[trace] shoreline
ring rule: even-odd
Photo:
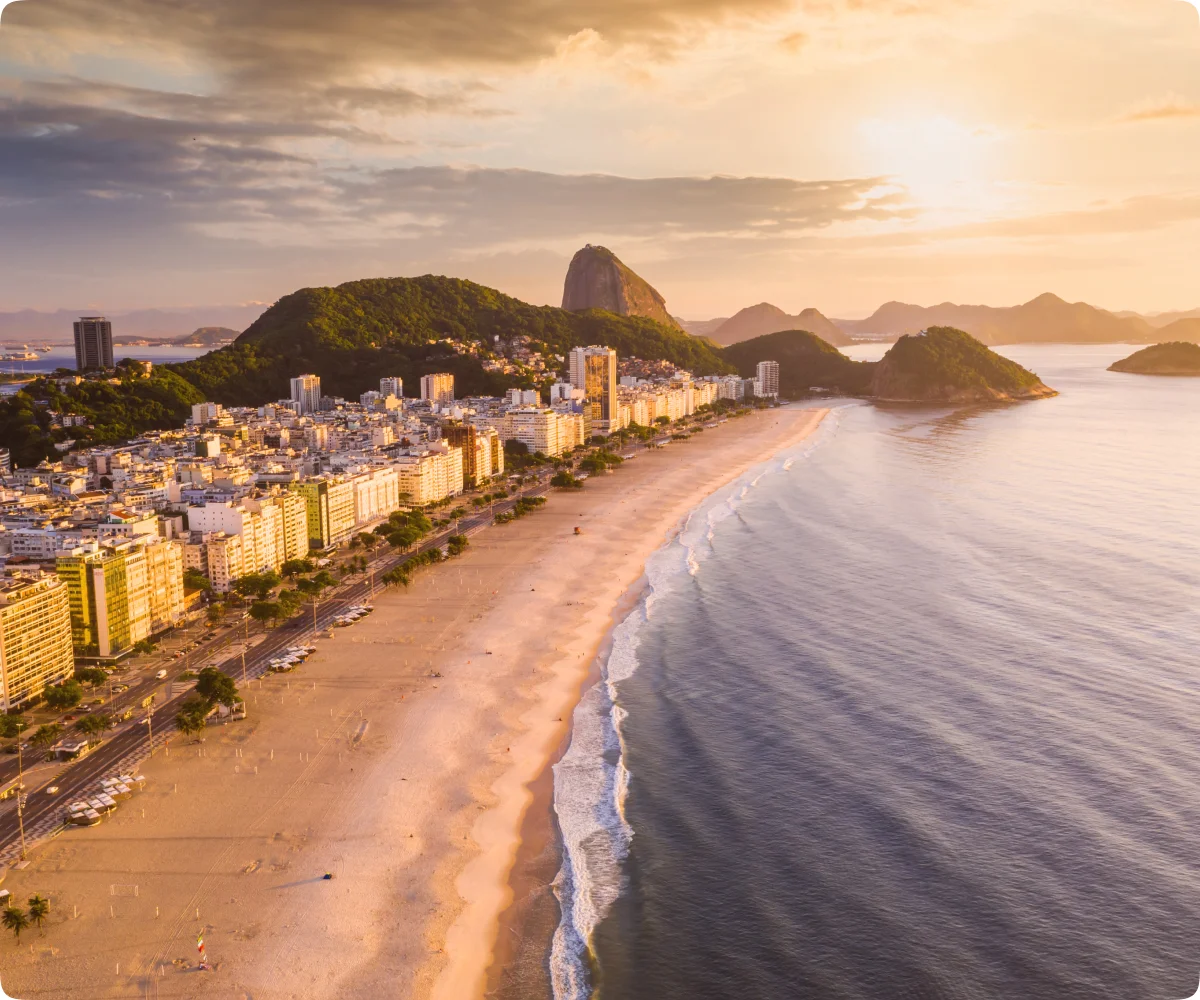
[[[484,1000],[528,1000],[532,997],[554,997],[549,964],[552,942],[563,915],[558,897],[551,886],[563,866],[566,848],[555,805],[555,770],[571,747],[575,732],[575,713],[586,694],[606,679],[608,662],[616,642],[616,631],[654,591],[646,571],[649,559],[678,542],[691,518],[727,487],[810,437],[823,426],[830,410],[821,408],[815,422],[770,452],[761,454],[694,498],[694,502],[680,512],[674,524],[644,558],[639,576],[630,584],[612,610],[607,629],[600,641],[587,676],[580,686],[580,697],[572,708],[570,728],[531,786],[534,796],[523,822],[509,877],[510,904],[499,916],[492,963],[488,971]],[[547,858],[547,841],[553,857]]]
[[[51,900],[52,916],[27,956],[0,955],[5,989],[20,997],[112,997],[155,994],[268,1000],[387,996],[465,1000],[496,990],[504,979],[511,937],[526,955],[545,956],[532,927],[513,930],[514,906],[538,891],[558,908],[543,876],[558,869],[549,768],[570,743],[570,718],[599,664],[598,655],[617,622],[615,609],[643,576],[647,559],[710,494],[814,432],[827,411],[789,407],[750,414],[656,451],[643,452],[611,475],[593,476],[581,492],[556,492],[542,511],[475,536],[464,556],[417,576],[410,589],[377,592],[375,613],[350,629],[337,630],[296,674],[269,677],[248,687],[249,720],[208,730],[203,745],[180,740],[144,765],[149,787],[98,828],[69,831],[35,854],[28,868],[10,873],[4,886],[20,899],[37,891]],[[196,973],[194,941],[202,930],[213,972]]]

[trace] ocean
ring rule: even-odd
[[[0,362],[0,374],[23,375],[33,376],[53,371],[61,367],[73,370],[76,362],[73,347],[55,345],[49,353],[43,355],[36,361],[12,361]],[[195,349],[175,347],[126,347],[116,346],[114,350],[114,360],[129,358],[150,361],[156,364],[162,364],[188,361],[207,353],[207,349]],[[7,395],[16,392],[20,387],[19,383],[0,384],[0,395]]]
[[[1025,346],[1001,349],[1062,393],[1053,400],[986,408],[890,407],[841,400],[817,435],[707,500],[648,566],[646,597],[617,629],[603,679],[577,707],[570,748],[555,770],[555,809],[565,851],[555,887],[563,912],[550,959],[555,996],[563,1000],[738,1000],[921,998],[1173,999],[1192,995],[1200,977],[1200,380],[1147,378],[1104,371],[1134,347]]]

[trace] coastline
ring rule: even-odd
[[[54,914],[28,958],[4,961],[4,988],[25,998],[138,995],[151,986],[167,995],[269,998],[400,996],[457,1000],[480,995],[503,978],[508,946],[496,948],[497,932],[513,935],[508,913],[539,881],[513,882],[519,852],[551,848],[548,767],[567,745],[569,720],[615,622],[614,610],[642,576],[647,559],[707,496],[813,432],[827,411],[790,408],[759,412],[637,458],[610,476],[594,476],[580,493],[555,493],[544,511],[476,536],[465,556],[419,576],[409,591],[379,592],[371,618],[318,643],[319,650],[299,673],[251,685],[250,721],[209,731],[202,748],[178,739],[170,752],[145,763],[149,790],[98,829],[68,832],[7,878],[12,894],[48,893]],[[197,932],[203,929],[214,972],[198,975],[191,962]],[[138,885],[137,897],[120,897],[112,886]]]

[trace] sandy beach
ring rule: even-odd
[[[704,496],[814,431],[826,411],[787,408],[755,413],[658,451],[644,452],[610,475],[595,476],[580,493],[553,493],[545,507],[522,520],[480,532],[462,558],[420,573],[410,589],[377,592],[374,615],[325,639],[300,671],[250,684],[248,721],[208,729],[202,744],[179,738],[142,767],[149,786],[98,828],[68,831],[33,854],[28,868],[11,871],[2,885],[21,901],[36,892],[51,899],[52,913],[43,930],[0,939],[0,978],[10,996],[36,998],[197,997],[310,1000],[385,996],[461,1000],[484,995],[493,961],[517,954],[519,921],[500,920],[514,900],[511,877],[524,832],[548,839],[547,766],[567,736],[567,722],[621,602],[641,576],[645,562]],[[197,937],[202,931],[212,971],[196,971]],[[495,948],[500,927],[509,939]]]

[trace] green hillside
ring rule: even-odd
[[[11,448],[14,466],[35,466],[45,458],[57,456],[56,443],[74,441],[76,448],[118,444],[151,429],[164,430],[181,427],[191,413],[191,405],[204,401],[204,395],[194,386],[173,372],[158,367],[148,379],[118,366],[115,381],[88,381],[61,389],[52,378],[39,378],[19,392],[0,401],[0,442]],[[86,418],[83,426],[53,427],[52,412]]]
[[[621,316],[597,310],[575,313],[552,307],[533,306],[489,288],[461,279],[428,277],[359,280],[333,288],[306,288],[287,296],[270,308],[231,346],[172,368],[217,402],[252,404],[286,395],[289,378],[306,370],[318,373],[325,393],[353,397],[375,385],[381,375],[399,375],[410,383],[432,371],[452,371],[460,395],[499,393],[520,380],[486,373],[478,358],[438,342],[447,339],[491,351],[498,336],[504,342],[523,335],[531,340],[530,348],[546,354],[566,354],[572,347],[598,344],[614,348],[621,355],[668,361],[702,375],[731,370],[711,344],[646,318]]]
[[[98,381],[60,390],[52,381],[41,379],[0,402],[0,442],[11,448],[17,465],[32,465],[57,454],[54,445],[73,439],[77,446],[116,443],[148,430],[182,426],[193,403],[208,400],[230,405],[254,405],[288,396],[290,377],[310,371],[321,376],[323,393],[354,399],[384,376],[401,376],[410,387],[431,371],[455,374],[457,395],[497,395],[516,385],[531,387],[547,375],[487,372],[481,362],[501,343],[528,337],[528,349],[544,354],[551,369],[560,367],[549,355],[564,355],[573,347],[594,344],[613,347],[620,355],[667,361],[701,375],[734,371],[711,343],[644,317],[625,317],[598,310],[575,313],[552,307],[536,307],[469,281],[433,276],[356,281],[333,288],[304,288],[278,301],[232,344],[185,363],[158,366],[150,379],[123,378],[118,384]],[[50,411],[84,416],[93,427],[53,428]]]
[[[921,334],[902,337],[876,366],[871,379],[870,394],[879,399],[914,401],[981,402],[992,400],[1035,398],[1055,394],[1036,375],[989,349],[968,333],[949,327],[934,327]]]
[[[815,334],[800,330],[790,330],[764,335],[729,346],[722,353],[744,378],[754,377],[758,361],[772,360],[780,363],[780,391],[784,398],[795,398],[806,395],[810,389],[819,387],[851,395],[866,395],[875,364],[853,361]]]
[[[1147,347],[1110,366],[1109,371],[1138,374],[1157,375],[1196,376],[1200,375],[1200,346],[1190,342],[1170,342]]]

